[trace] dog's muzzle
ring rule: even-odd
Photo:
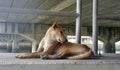
[[[65,39],[62,41],[60,42],[62,43],[69,42],[67,41],[69,40]]]

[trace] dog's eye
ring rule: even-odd
[[[61,34],[64,34],[62,33],[64,32],[60,31]]]

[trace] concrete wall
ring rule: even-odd
[[[38,42],[39,41],[42,39],[50,25],[46,25],[36,24],[35,27],[35,38]]]
[[[51,25],[43,24],[45,25],[41,24],[35,24],[35,39],[38,41],[40,41],[43,37],[45,34],[47,30],[52,24]],[[62,25],[64,26],[61,25],[65,33],[65,35],[75,35],[75,27],[73,26],[68,26],[70,25],[66,26]]]

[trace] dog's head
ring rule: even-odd
[[[58,24],[57,19],[53,24],[48,30],[46,33],[46,37],[47,35],[51,40],[61,42],[59,43],[63,43],[67,41],[66,36],[64,34],[62,27],[57,24],[57,22]]]

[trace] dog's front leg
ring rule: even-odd
[[[41,52],[36,52],[32,53],[25,53],[19,54],[14,57],[18,58],[23,58],[21,59],[28,58],[40,58]]]

